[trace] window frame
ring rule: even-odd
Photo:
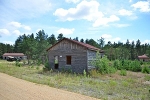
[[[67,55],[66,58],[66,63],[67,65],[71,65],[72,57],[71,55]]]

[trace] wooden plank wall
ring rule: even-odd
[[[74,72],[79,73],[83,73],[83,70],[87,70],[87,49],[82,46],[79,45],[74,43],[67,40],[63,40],[63,41],[59,43],[52,48],[48,51],[49,53],[49,59],[50,65],[53,69],[54,67],[54,56],[59,56],[59,70],[64,69],[70,69]],[[71,65],[66,65],[66,57],[67,55],[71,56]]]

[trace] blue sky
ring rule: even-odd
[[[128,38],[130,41],[137,41],[139,38],[141,41],[141,43],[150,43],[150,0],[0,0],[0,42],[5,43],[13,44],[19,35],[25,34],[29,34],[33,33],[36,34],[39,30],[43,29],[49,36],[54,33],[57,38],[59,33],[63,33],[65,37],[72,38],[79,37],[79,39],[83,38],[84,39],[89,39],[93,38],[96,41],[102,37],[107,41],[116,42],[120,41],[125,43]]]

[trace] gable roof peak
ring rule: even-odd
[[[74,43],[84,47],[88,49],[96,51],[100,51],[100,49],[89,44],[83,43],[75,40],[69,39],[64,37],[64,38],[49,48],[48,47],[47,51],[59,43],[64,40],[67,40]]]

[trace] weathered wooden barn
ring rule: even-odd
[[[47,49],[48,53],[48,58],[50,66],[52,69],[56,69],[61,71],[62,70],[71,70],[73,72],[79,73],[83,73],[84,70],[87,71],[91,69],[92,68],[93,68],[91,64],[89,63],[93,60],[92,59],[96,57],[96,54],[98,50],[101,54],[102,57],[103,55],[103,51],[102,51],[98,48],[95,47],[88,44],[87,44],[73,40],[66,38],[64,38],[58,42],[54,45]]]
[[[7,60],[8,58],[12,57],[22,59],[26,58],[26,56],[22,53],[4,53],[3,55],[3,59]]]
[[[141,61],[149,61],[150,59],[149,57],[144,54],[145,55],[138,56],[138,59]]]

